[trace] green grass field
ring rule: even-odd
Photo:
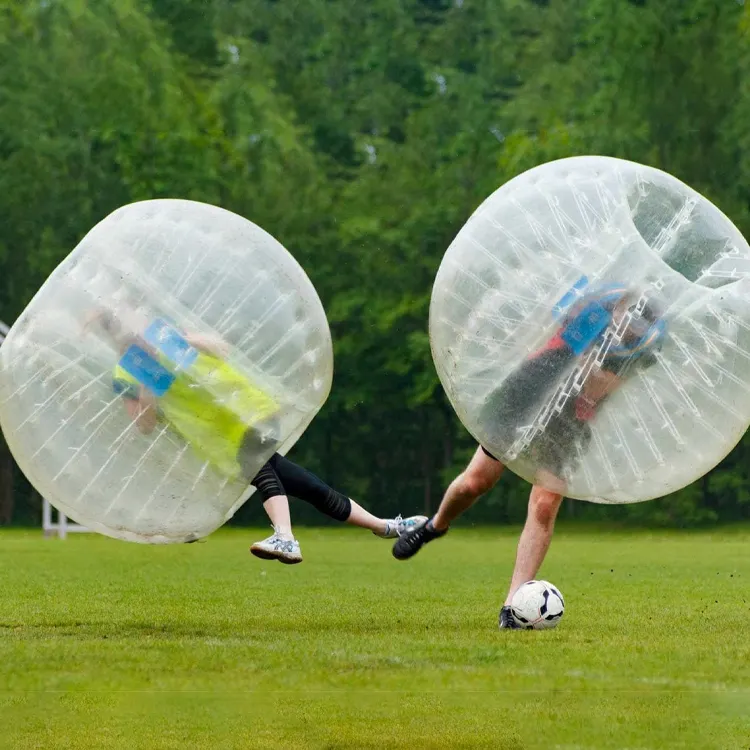
[[[746,530],[699,533],[587,532],[562,528],[543,571],[566,595],[567,613],[558,629],[550,632],[498,632],[497,611],[512,563],[517,530],[455,531],[408,563],[398,563],[390,557],[390,544],[354,529],[299,531],[306,562],[293,568],[250,558],[247,545],[262,532],[223,531],[202,544],[160,548],[131,545],[91,535],[45,541],[39,532],[0,531],[0,748],[84,749],[251,748],[459,748],[640,750],[668,748],[737,749],[750,747],[750,534]]]

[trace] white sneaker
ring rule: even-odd
[[[386,528],[383,533],[373,532],[378,536],[382,538],[396,538],[407,532],[411,531],[421,526],[427,522],[428,517],[421,515],[412,516],[405,519],[400,515],[393,519],[386,519]]]
[[[302,557],[299,543],[295,538],[280,534],[274,527],[274,534],[264,540],[254,543],[250,548],[250,552],[257,557],[268,560],[277,560],[285,564],[296,564],[302,562]]]

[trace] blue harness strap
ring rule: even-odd
[[[594,343],[610,324],[612,317],[611,313],[596,301],[587,304],[565,328],[561,335],[562,339],[576,355],[580,355]]]
[[[589,281],[588,276],[582,276],[566,293],[552,309],[553,319],[559,320],[567,314],[572,318],[563,329],[561,337],[576,355],[582,354],[606,329],[611,324],[612,316],[611,309],[627,292],[627,288],[620,284],[609,284],[597,287],[589,292],[585,291]],[[656,348],[661,344],[666,332],[666,323],[662,320],[657,320],[646,329],[638,341],[630,345],[622,344],[610,348],[607,355],[623,358],[637,357]],[[583,306],[576,310],[577,303]],[[587,296],[590,301],[586,302]]]
[[[166,358],[173,367],[168,369],[143,348],[134,344],[129,347],[119,361],[119,365],[142,385],[158,397],[165,395],[176,379],[176,373],[189,367],[195,362],[198,356],[197,350],[189,344],[179,330],[162,319],[156,319],[146,330],[143,335],[143,340]]]
[[[559,320],[570,307],[583,296],[582,292],[589,283],[588,277],[584,275],[569,289],[553,308],[552,312],[554,320]]]
[[[148,344],[160,352],[175,365],[178,370],[186,369],[194,363],[198,355],[197,350],[189,344],[179,330],[163,319],[157,319],[145,330],[143,338]]]
[[[120,367],[134,378],[157,397],[162,397],[174,383],[176,376],[162,365],[142,348],[136,345],[131,345],[122,356],[119,362]]]

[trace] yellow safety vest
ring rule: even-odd
[[[176,377],[168,389],[158,400],[161,416],[175,432],[179,434],[201,458],[228,477],[235,478],[240,472],[237,455],[246,431],[279,411],[279,405],[273,398],[256,387],[242,374],[222,360],[214,356],[199,352],[193,363],[183,370],[176,370],[173,364],[157,353],[155,358]],[[115,367],[113,386],[115,391],[131,398],[137,398],[142,384],[119,364]]]

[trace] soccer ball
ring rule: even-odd
[[[550,629],[556,627],[563,615],[565,607],[563,596],[557,588],[549,582],[541,580],[532,580],[521,585],[515,593],[511,602],[511,611],[514,619],[519,626],[525,629]]]

